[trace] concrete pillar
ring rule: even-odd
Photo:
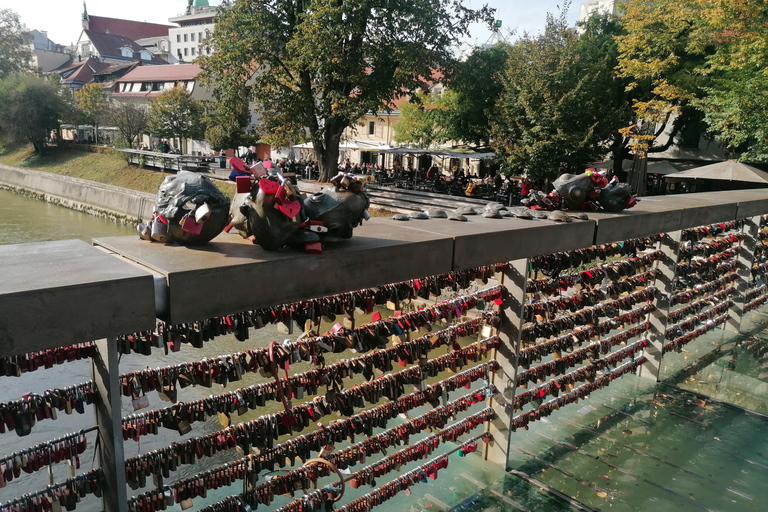
[[[739,278],[735,283],[736,293],[732,296],[733,304],[728,311],[728,320],[725,325],[725,329],[730,332],[739,332],[744,314],[744,307],[746,303],[746,294],[749,290],[749,284],[752,266],[754,260],[761,220],[760,216],[745,219],[744,231],[745,237],[742,241],[741,245],[742,249],[737,255],[737,260],[738,264],[737,271]]]
[[[512,431],[513,406],[518,368],[516,355],[520,352],[520,335],[523,322],[523,315],[528,274],[528,259],[512,261],[509,268],[504,272],[499,281],[506,288],[508,295],[502,307],[499,333],[502,343],[493,356],[499,364],[500,368],[492,377],[492,382],[499,391],[499,396],[491,401],[490,405],[496,413],[497,418],[487,426],[486,431],[493,435],[493,441],[485,445],[484,456],[488,461],[507,469]]]
[[[659,380],[661,368],[663,348],[665,341],[665,333],[668,323],[668,317],[671,310],[671,300],[674,293],[673,284],[676,274],[682,231],[674,231],[665,235],[659,243],[658,249],[662,251],[665,256],[656,262],[656,267],[659,271],[655,281],[655,285],[659,292],[654,302],[655,310],[649,315],[650,328],[648,332],[649,343],[645,351],[648,361],[638,369],[637,375],[643,377],[655,380]]]
[[[123,445],[120,379],[117,344],[113,337],[96,341],[97,353],[92,359],[93,377],[99,392],[99,397],[95,404],[96,420],[100,438],[100,451],[101,467],[104,475],[103,488],[104,512],[127,512],[127,499],[124,449]]]

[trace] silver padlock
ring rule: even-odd
[[[156,219],[152,222],[151,231],[151,239],[161,243],[166,243],[168,239],[168,226],[160,220]]]

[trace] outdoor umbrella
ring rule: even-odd
[[[667,178],[682,178],[748,182],[757,183],[768,183],[768,173],[740,162],[730,160],[667,175]]]

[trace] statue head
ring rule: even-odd
[[[370,205],[370,201],[367,195],[362,191],[356,192],[338,188],[324,187],[318,192],[304,199],[304,207],[308,216],[312,221],[319,222],[329,231],[321,234],[321,241],[333,242],[351,238],[353,228],[361,224],[365,218],[368,218],[367,210]]]
[[[553,185],[555,189],[562,198],[562,203],[568,210],[580,210],[585,202],[594,199],[595,184],[591,176],[585,174],[574,175],[565,173],[560,176],[554,181]]]
[[[610,212],[619,212],[625,209],[633,207],[636,203],[636,199],[632,196],[629,184],[614,182],[609,184],[601,190],[598,202],[603,209]]]
[[[155,211],[168,221],[168,235],[171,240],[183,245],[203,245],[220,234],[229,222],[229,210],[230,200],[204,175],[187,171],[180,171],[175,175],[167,176],[160,186],[156,198]],[[194,230],[190,228],[193,224],[190,219],[195,220]]]
[[[238,194],[240,216],[233,216],[233,224],[244,238],[253,236],[256,242],[266,250],[277,250],[286,245],[300,246],[304,244],[319,241],[318,235],[301,228],[307,220],[300,193],[288,180],[281,181],[282,177],[276,175],[268,177],[264,177],[254,185],[250,194]]]

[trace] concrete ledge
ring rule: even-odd
[[[170,290],[168,322],[179,323],[365,288],[452,271],[453,239],[412,229],[392,221],[373,219],[357,230],[353,239],[337,244],[329,244],[322,255],[310,255],[291,249],[269,252],[237,235],[224,233],[203,247],[187,247],[146,242],[134,237],[111,237],[94,240],[94,244],[147,267],[165,276]]]
[[[594,243],[599,244],[700,226],[720,222],[724,222],[768,211],[768,190],[764,189],[661,196],[642,198],[636,207],[619,213],[590,213],[589,218],[597,221],[597,229],[595,234]],[[738,205],[743,202],[742,216],[737,214]]]
[[[0,355],[7,356],[58,347],[151,328],[155,322],[154,285],[151,274],[105,253],[79,240],[61,241],[0,246]]]
[[[154,195],[115,186],[8,165],[0,164],[0,186],[25,195],[31,195],[49,202],[55,203],[69,208],[105,216],[130,224],[135,224],[139,218],[144,219],[151,217],[155,200]]]

